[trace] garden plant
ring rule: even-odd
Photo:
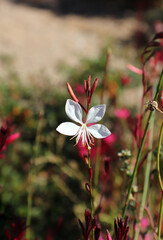
[[[5,86],[1,89],[1,115],[0,142],[1,171],[0,182],[0,240],[50,240],[54,239],[89,240],[112,240],[143,239],[148,240],[163,239],[163,151],[162,147],[163,123],[163,32],[159,32],[147,45],[140,58],[142,68],[138,68],[128,63],[128,69],[132,72],[132,77],[124,75],[118,76],[118,80],[110,80],[109,76],[111,56],[110,50],[107,54],[103,80],[96,78],[92,80],[90,75],[81,83],[67,82],[67,92],[58,94],[49,93],[47,98],[46,91],[42,90],[38,93],[32,94],[31,89],[23,90],[13,84],[11,87]],[[140,81],[139,87],[142,94],[140,102],[136,95],[134,107],[129,105],[131,94],[128,98],[128,102],[122,102],[121,89],[129,88],[134,77]],[[15,81],[20,82],[14,73],[10,73]],[[6,105],[5,100],[10,96],[16,101],[8,100]],[[23,100],[19,101],[21,92]],[[14,95],[11,88],[15,88]]]

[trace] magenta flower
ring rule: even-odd
[[[0,128],[0,158],[3,158],[4,157],[2,153],[1,152],[2,150],[3,152],[6,148],[6,145],[9,144],[10,144],[18,138],[20,137],[20,133],[15,133],[10,135],[11,131],[12,131],[12,127],[7,127],[9,126],[5,127],[3,126]]]
[[[130,113],[128,109],[124,108],[122,109],[115,109],[115,116],[120,119],[127,119],[130,115]]]
[[[140,223],[141,231],[145,231],[149,225],[148,219],[145,217],[143,218],[142,218]]]
[[[126,76],[122,76],[121,81],[122,85],[125,85],[123,86],[129,85],[131,81],[130,77]]]
[[[113,133],[112,134],[104,139],[104,142],[108,144],[113,144],[117,139],[116,135]]]
[[[7,138],[6,143],[6,144],[10,144],[20,137],[20,133],[16,132],[18,133],[14,133]]]

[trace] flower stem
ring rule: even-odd
[[[151,150],[149,154],[148,155],[145,170],[145,175],[143,191],[140,207],[139,218],[138,216],[139,221],[137,225],[136,231],[135,233],[134,240],[137,240],[139,236],[140,228],[140,222],[143,216],[144,211],[147,198],[148,191],[149,187],[149,181],[151,168],[152,158],[152,152]],[[151,120],[150,129],[149,128],[150,133],[149,144],[149,149],[152,149],[153,141],[154,125],[154,121],[155,117],[154,116]],[[154,92],[156,88],[156,84],[154,84],[152,93],[153,92]]]
[[[32,215],[32,200],[34,189],[33,183],[35,178],[36,171],[35,167],[34,160],[38,154],[39,149],[39,145],[40,131],[42,127],[42,125],[43,111],[40,111],[38,125],[37,127],[36,138],[35,144],[33,148],[33,157],[31,159],[30,164],[31,166],[29,172],[29,187],[27,201],[27,209],[26,226],[26,240],[30,240],[31,238],[31,234],[30,227]]]
[[[90,147],[88,147],[88,163],[89,173],[89,177],[90,193],[90,198],[91,212],[92,228],[92,240],[94,240],[94,229],[93,224],[94,214],[94,210],[93,197],[93,193],[92,178],[92,170],[90,158]]]
[[[145,205],[147,197],[148,190],[149,184],[150,173],[151,167],[152,156],[152,152],[150,152],[148,156],[146,165],[145,169],[146,169],[145,173],[144,186],[142,198],[140,207],[139,220],[141,220],[143,216]],[[150,137],[150,141],[149,146],[151,150],[152,147],[153,130],[154,126],[154,119],[151,120],[150,133],[151,133]],[[135,234],[134,240],[137,240],[139,236],[140,228],[140,221],[137,225],[137,228]]]
[[[152,109],[149,114],[149,115],[146,125],[143,137],[141,141],[141,144],[137,155],[137,159],[135,165],[134,171],[133,172],[131,181],[128,192],[127,197],[124,208],[123,209],[122,216],[124,220],[126,213],[128,205],[130,199],[130,195],[132,191],[133,184],[137,173],[138,166],[141,156],[143,148],[147,134],[149,126],[153,113]],[[159,93],[159,92],[161,88],[163,77],[163,70],[162,70],[159,82],[157,86],[157,88],[155,96],[154,101],[158,101],[157,100]]]
[[[161,239],[161,227],[163,212],[163,186],[161,178],[160,170],[159,159],[160,155],[161,143],[163,132],[163,122],[161,128],[160,132],[159,141],[158,147],[157,158],[157,168],[158,178],[161,190],[161,196],[162,194],[161,198],[160,213],[159,217],[158,230],[158,240]]]

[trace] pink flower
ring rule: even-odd
[[[108,230],[107,231],[107,240],[112,240],[112,239]]]
[[[126,85],[130,84],[131,80],[130,77],[126,76],[122,76],[121,81],[122,85]]]
[[[117,138],[115,134],[113,132],[112,134],[104,139],[102,140],[106,143],[109,144],[113,144],[116,140]]]
[[[147,228],[149,225],[148,219],[145,217],[143,217],[140,222],[140,229],[143,234],[147,229]],[[137,228],[137,223],[135,226],[135,231]]]
[[[149,233],[147,233],[144,238],[144,240],[152,240],[153,238],[153,236]]]
[[[122,109],[115,109],[115,116],[120,119],[127,119],[130,115],[130,113],[128,109],[124,108]]]
[[[141,220],[140,225],[142,233],[143,232],[144,232],[149,225],[148,219],[145,217],[144,216]]]
[[[6,144],[10,144],[20,137],[20,133],[16,132],[18,133],[15,133],[9,136],[6,141]]]
[[[140,75],[142,75],[142,70],[130,64],[127,64],[128,69],[132,70],[131,71]]]
[[[0,158],[3,158],[4,156],[1,152],[1,151],[5,151],[6,149],[6,145],[9,144],[10,144],[18,138],[20,137],[20,133],[16,133],[12,134],[11,133],[13,129],[13,127],[8,125],[10,124],[7,121],[5,125],[0,128]]]
[[[81,95],[82,95],[86,92],[85,91],[83,87],[83,85],[79,84],[77,84],[74,86],[75,92],[76,92]]]

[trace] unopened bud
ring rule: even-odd
[[[66,85],[67,83],[67,88],[70,95],[73,100],[78,103],[79,101],[75,95],[69,83],[67,81]]]
[[[90,98],[91,98],[96,88],[98,80],[98,78],[96,78],[93,84],[91,89],[91,93]]]
[[[92,91],[91,90],[91,76],[89,74],[88,79],[88,92]]]
[[[87,83],[85,79],[84,81],[84,89],[87,94]]]
[[[90,193],[90,187],[89,183],[85,183],[85,187],[86,191]]]
[[[86,164],[88,165],[88,157],[85,153],[83,156]]]

